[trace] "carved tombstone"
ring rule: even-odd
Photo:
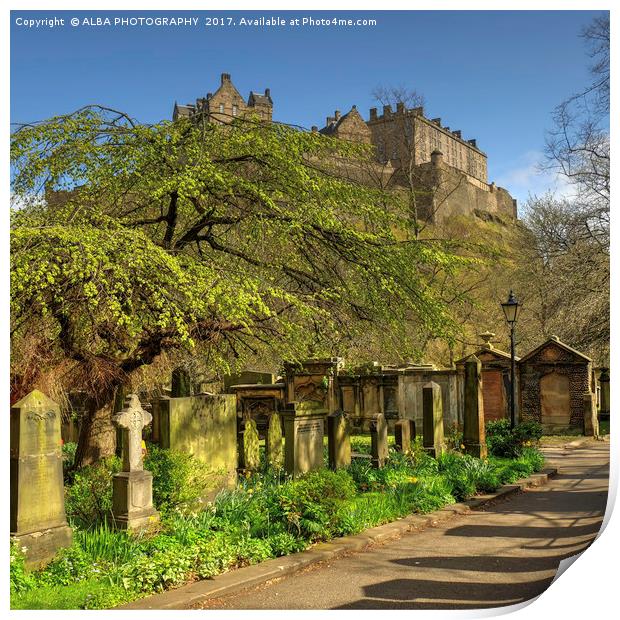
[[[25,554],[27,567],[35,569],[41,567],[53,558],[58,548],[70,546],[72,541],[72,532],[67,524],[65,515],[61,441],[60,407],[40,391],[34,390],[10,408],[10,534],[17,539],[19,545],[26,548]]]
[[[328,453],[329,467],[334,470],[347,467],[351,464],[351,450],[348,419],[343,411],[338,411],[329,415],[327,419],[328,423]]]
[[[465,362],[464,401],[464,412],[463,441],[466,453],[479,458],[486,458],[487,452],[485,433],[483,400],[482,381],[482,366],[480,360],[472,354]]]
[[[442,455],[445,451],[443,420],[443,408],[441,388],[436,382],[429,382],[424,385],[422,390],[423,402],[423,445],[426,451],[432,456],[436,458]]]
[[[272,413],[269,417],[265,441],[265,446],[266,458],[269,465],[276,469],[281,469],[284,461],[282,426],[280,416],[276,413]]]
[[[370,424],[371,442],[371,457],[373,467],[380,468],[384,466],[388,458],[388,428],[387,423],[383,414],[379,413],[373,417]]]
[[[114,425],[121,430],[123,436],[122,471],[113,477],[113,513],[115,528],[133,530],[142,529],[159,520],[159,515],[153,506],[152,499],[152,474],[143,468],[142,445],[142,436],[143,428],[151,422],[152,418],[151,414],[143,409],[137,394],[131,394],[127,397],[124,409],[112,417]]]

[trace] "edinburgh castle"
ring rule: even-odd
[[[364,119],[355,105],[344,115],[337,109],[333,116],[327,117],[324,128],[312,127],[312,131],[331,137],[373,145],[378,176],[387,185],[415,190],[418,197],[420,217],[435,222],[442,222],[455,215],[475,215],[484,219],[514,220],[517,216],[516,202],[505,189],[487,181],[487,155],[477,147],[476,139],[463,139],[461,130],[454,130],[442,125],[440,118],[427,119],[423,107],[408,108],[400,101],[394,108],[384,104],[381,115],[376,108],[370,109],[368,121]],[[196,100],[195,104],[180,105],[175,103],[172,119],[204,114],[210,122],[226,123],[237,117],[252,115],[266,122],[273,121],[273,102],[269,88],[262,93],[251,92],[246,102],[234,85],[229,74],[223,73],[219,89]]]

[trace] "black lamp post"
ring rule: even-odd
[[[506,320],[510,328],[510,341],[511,347],[510,351],[511,359],[511,371],[510,394],[510,424],[513,429],[515,425],[515,353],[514,330],[521,304],[519,304],[514,296],[513,292],[511,289],[507,302],[501,304]]]

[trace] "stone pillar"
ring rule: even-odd
[[[10,536],[16,538],[20,547],[25,547],[26,565],[32,569],[40,568],[52,560],[58,548],[71,546],[72,540],[72,529],[67,525],[65,513],[61,442],[61,422],[59,406],[40,391],[34,390],[11,407],[10,414]]]
[[[132,393],[126,398],[125,408],[113,417],[113,422],[116,427],[121,429],[123,437],[122,471],[113,477],[113,510],[114,524],[117,529],[137,530],[145,528],[159,520],[159,514],[152,505],[152,474],[143,468],[142,444],[142,436],[143,428],[151,422],[152,418],[151,414],[144,410],[137,395]]]
[[[349,422],[344,412],[339,411],[331,414],[327,417],[328,429],[328,453],[329,467],[334,470],[347,467],[351,464],[351,450],[349,428]]]
[[[603,416],[609,416],[610,410],[610,381],[609,368],[602,368],[599,379],[600,389],[600,414]]]
[[[466,453],[479,458],[486,458],[487,452],[485,433],[482,382],[482,365],[480,361],[475,355],[471,355],[464,363],[464,412],[463,441]]]
[[[395,424],[394,430],[395,440],[395,447],[397,451],[403,452],[407,452],[411,450],[411,440],[415,438],[415,423],[413,420],[405,419],[399,419]]]
[[[290,408],[282,412],[285,425],[285,468],[288,473],[294,476],[310,471],[324,468],[323,446],[324,426],[324,419],[328,412],[323,408],[316,408],[311,402],[295,402],[290,404]]]
[[[595,394],[587,391],[583,396],[584,426],[583,424],[584,435],[588,436],[599,437],[599,428]]]
[[[282,441],[283,441],[281,417],[277,413],[273,413],[269,416],[265,440],[265,448],[266,460],[269,465],[277,470],[283,468],[284,457]]]
[[[437,458],[443,454],[446,449],[444,439],[443,416],[443,409],[441,387],[436,383],[431,381],[425,384],[422,389],[423,411],[423,446],[430,455]]]
[[[383,414],[377,413],[370,422],[371,444],[371,455],[373,467],[380,468],[384,466],[388,458],[388,430],[387,423]]]

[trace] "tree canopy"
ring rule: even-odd
[[[110,387],[120,384],[131,371],[151,362],[165,350],[198,347],[215,368],[227,368],[231,361],[267,348],[284,357],[334,352],[334,344],[379,334],[398,343],[403,355],[412,354],[420,332],[449,338],[455,326],[433,283],[438,273],[449,273],[465,261],[453,253],[448,242],[412,239],[400,233],[411,217],[392,195],[356,180],[355,165],[367,165],[371,155],[367,147],[280,125],[239,118],[226,125],[184,119],[147,125],[105,107],[91,106],[71,114],[19,127],[12,135],[13,195],[11,254],[12,258],[12,372],[15,397],[31,387],[50,372],[65,385],[78,385],[107,400]]]

